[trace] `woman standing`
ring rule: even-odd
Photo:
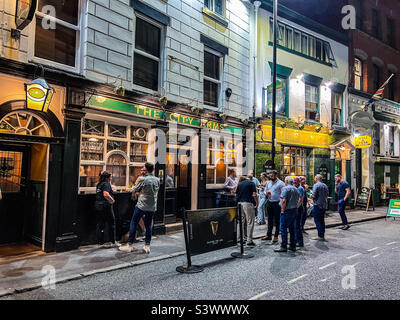
[[[113,209],[113,204],[115,203],[114,194],[111,185],[111,175],[108,171],[104,171],[100,173],[100,180],[96,187],[96,198],[95,203],[96,217],[97,223],[96,232],[98,244],[106,248],[119,247],[120,245],[116,240],[116,236],[115,217]],[[108,226],[108,232],[109,230],[108,238],[109,242],[104,243],[104,232],[106,223]]]
[[[268,199],[267,199],[265,191],[265,187],[268,181],[268,177],[266,173],[264,172],[260,174],[260,178],[259,197],[259,205],[257,211],[257,223],[260,225],[266,224],[265,219],[265,215],[266,207]]]

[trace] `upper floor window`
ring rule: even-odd
[[[342,123],[341,118],[342,120],[342,96],[340,93],[334,92],[332,91],[331,103],[332,115],[332,124],[337,125],[341,125]]]
[[[358,29],[363,30],[364,26],[363,24],[364,20],[364,12],[363,1],[365,0],[357,0],[355,1],[356,15],[356,24]]]
[[[319,121],[318,117],[319,97],[319,88],[315,86],[307,84],[305,86],[305,116],[306,120]]]
[[[296,29],[288,25],[278,22],[278,37],[277,41],[278,45],[287,48],[287,49],[301,53],[301,54],[309,57],[326,63],[336,64],[331,47],[329,43],[306,33]],[[273,20],[271,17],[270,22],[270,41],[273,41]]]
[[[372,9],[372,33],[375,37],[379,39],[381,37],[381,33],[380,20],[379,13],[377,9]]]
[[[389,19],[388,17],[387,22],[387,42],[390,46],[395,47],[395,38],[396,40],[395,33],[395,23],[393,19]]]
[[[135,38],[134,55],[133,80],[133,84],[155,91],[159,91],[160,75],[161,53],[161,26],[144,18],[137,16],[136,19]]]
[[[216,107],[220,106],[219,105],[220,95],[222,80],[221,82],[221,77],[223,66],[223,60],[222,56],[218,53],[207,48],[204,52],[204,104]]]
[[[80,23],[79,14],[80,0],[61,1],[55,0],[39,0],[38,6],[38,10],[36,14],[36,27],[34,45],[34,57],[46,60],[53,63],[74,68],[78,68],[78,55],[80,39]],[[47,16],[42,11],[45,6],[53,6],[54,16],[51,20],[45,17]],[[53,13],[49,12],[50,16]]]
[[[375,93],[378,89],[379,89],[381,84],[380,83],[380,67],[375,64],[373,64],[373,89]]]
[[[355,58],[354,63],[354,88],[358,90],[362,90],[363,76],[362,68],[363,68],[362,62],[359,58]]]
[[[225,6],[225,0],[205,0],[205,8],[206,6],[209,10],[214,12],[222,16],[224,16]]]
[[[287,115],[287,100],[288,78],[283,76],[277,75],[276,88],[276,113],[285,116]],[[262,113],[265,115],[272,115],[273,99],[273,84],[267,87],[269,88],[264,89],[263,95],[263,99],[267,98],[266,105],[266,110]],[[265,95],[265,91],[267,91],[266,93]]]

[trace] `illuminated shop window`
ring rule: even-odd
[[[283,178],[287,176],[306,176],[306,150],[302,148],[293,147],[289,147],[283,146],[282,149],[282,158],[281,175]]]
[[[80,190],[93,192],[95,187],[98,182],[99,174],[103,169],[111,172],[112,176],[112,184],[121,190],[131,188],[140,174],[140,169],[147,160],[147,155],[148,145],[147,138],[148,128],[137,124],[129,124],[123,125],[117,120],[115,124],[112,121],[86,118],[83,122],[82,127],[81,150]]]

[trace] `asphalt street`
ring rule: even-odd
[[[397,301],[400,297],[400,222],[389,219],[356,224],[346,231],[335,229],[328,229],[326,235],[327,242],[318,242],[310,239],[317,234],[313,230],[305,239],[305,248],[294,253],[273,253],[275,246],[257,240],[257,247],[249,250],[256,256],[248,260],[234,259],[229,255],[239,248],[231,248],[193,257],[193,264],[205,265],[205,270],[197,274],[181,274],[176,272],[176,267],[185,263],[185,257],[179,257],[96,275],[64,283],[57,284],[55,289],[41,289],[5,297],[12,300],[23,299],[70,299],[83,300],[98,299],[195,300],[199,299],[226,300],[301,300],[306,299],[329,300],[392,299]]]

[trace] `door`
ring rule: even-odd
[[[190,161],[190,151],[188,150],[185,152],[177,148],[169,148],[167,152],[166,177],[165,182],[166,190],[165,207],[166,223],[171,223],[176,221],[176,217],[181,217],[181,209],[185,207],[186,211],[191,209],[191,185],[192,165]]]
[[[0,202],[0,244],[20,242],[24,240],[25,228],[25,207],[27,192],[27,180],[28,164],[29,150],[27,147],[3,146],[0,149],[0,186],[2,194],[2,199]]]

